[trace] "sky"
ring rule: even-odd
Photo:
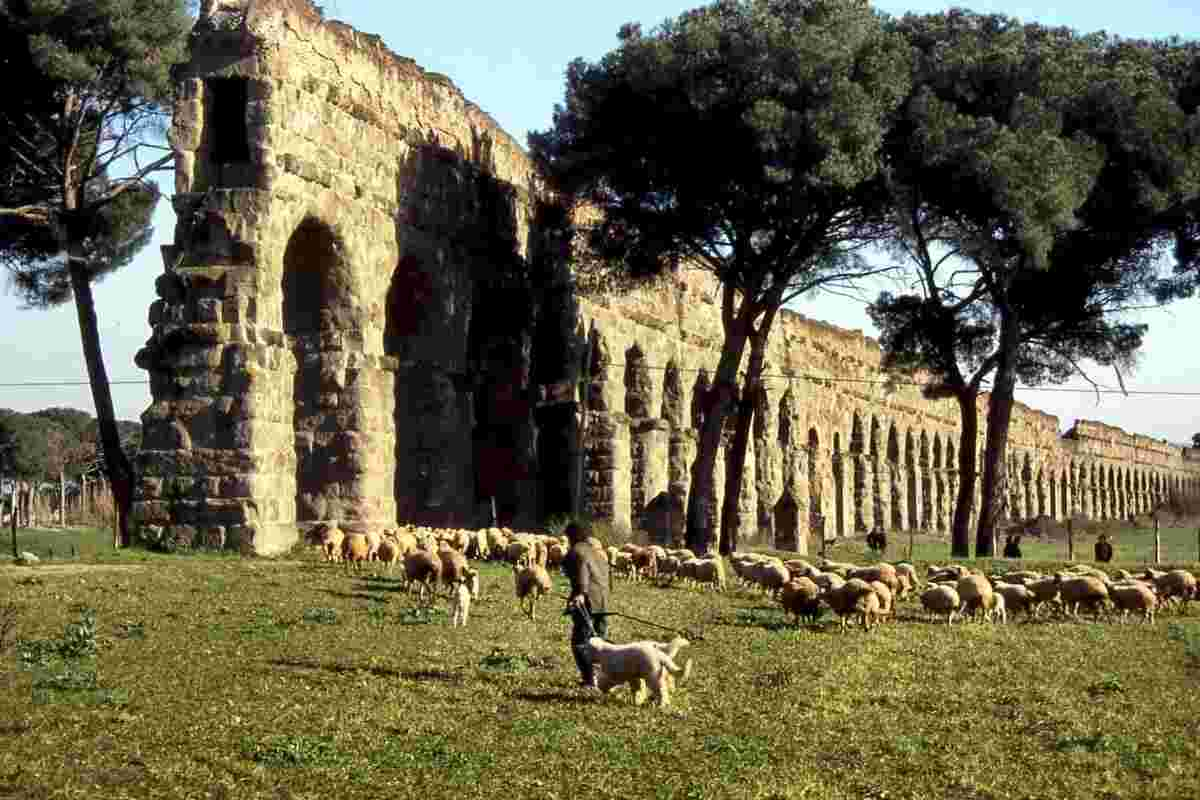
[[[362,31],[380,35],[394,52],[412,58],[425,69],[448,75],[462,91],[522,143],[528,131],[549,128],[554,105],[562,100],[566,65],[576,57],[595,60],[616,45],[616,32],[623,23],[637,21],[646,29],[701,4],[700,0],[608,0],[602,3],[552,3],[530,0],[497,3],[478,0],[427,4],[387,3],[376,0],[321,0],[327,17],[339,19]],[[1192,397],[1105,394],[1098,397],[1081,380],[1065,385],[1076,392],[1019,390],[1017,400],[1059,417],[1062,431],[1079,419],[1098,420],[1131,431],[1186,444],[1200,428],[1200,358],[1192,348],[1200,348],[1200,298],[1141,313],[1139,320],[1150,325],[1139,368],[1125,380],[1130,391],[1197,393]],[[23,309],[7,286],[0,286],[0,407],[27,412],[50,406],[70,406],[94,413],[73,304],[47,311]],[[134,355],[151,335],[146,313],[155,299],[154,280],[163,270],[159,246],[171,242],[175,218],[165,198],[155,215],[155,240],[132,264],[95,286],[100,333],[118,418],[138,419],[151,402],[145,374],[133,364]],[[1189,40],[1200,36],[1200,0],[1148,0],[1126,4],[1076,0],[1055,5],[1025,6],[1015,2],[980,1],[962,4],[974,10],[1087,31],[1102,30],[1128,38],[1155,38],[1176,35]],[[843,298],[817,296],[796,309],[805,315],[875,335],[863,303]],[[936,12],[950,7],[944,3],[910,1],[875,3],[876,8],[891,14]],[[1111,372],[1097,372],[1094,377],[1108,387],[1117,384]],[[162,176],[163,191],[172,192],[173,180],[169,174]],[[37,385],[69,382],[80,385]]]

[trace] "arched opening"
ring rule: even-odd
[[[819,437],[817,429],[813,428],[809,430],[807,446],[808,451],[809,529],[812,535],[819,542],[824,540],[824,520],[822,500],[823,489],[818,464],[820,449]]]
[[[843,458],[840,442],[840,433],[835,432],[833,439],[832,466],[833,472],[835,498],[835,526],[836,536],[840,538],[845,536],[845,513],[844,486],[845,480]]]
[[[281,285],[283,331],[297,365],[292,380],[292,417],[295,460],[295,520],[302,527],[324,520],[340,521],[350,516],[344,497],[353,496],[345,485],[353,479],[352,453],[336,414],[344,385],[339,379],[342,337],[358,332],[351,270],[345,258],[344,245],[327,225],[308,217],[295,229],[284,251]]]
[[[943,471],[943,454],[941,437],[935,434],[933,438],[932,459],[932,467],[934,475],[935,503],[935,526],[938,531],[943,531],[947,529],[946,508],[946,483]]]
[[[794,398],[790,388],[784,392],[780,400],[778,416],[777,437],[779,445],[784,454],[785,462],[790,450],[792,439],[792,423]]]
[[[785,492],[775,507],[773,511],[775,536],[775,548],[783,550],[798,551],[799,521],[799,507],[790,492]]]
[[[891,528],[895,531],[903,530],[903,497],[898,472],[900,464],[900,456],[897,430],[894,423],[889,428],[887,441],[886,456],[889,468],[889,474],[888,481],[891,500]]]
[[[867,501],[866,471],[863,456],[865,438],[862,423],[859,414],[854,412],[850,442],[850,449],[852,466],[854,530],[859,533],[867,533],[864,507]]]
[[[871,461],[872,472],[870,477],[871,487],[872,518],[876,526],[883,527],[886,523],[883,512],[883,496],[881,490],[880,459],[881,439],[881,428],[877,417],[872,416],[869,437],[869,457]]]
[[[930,465],[931,461],[929,440],[926,430],[921,430],[919,440],[919,462],[921,496],[920,509],[920,529],[926,531],[935,525],[933,518],[933,494],[932,477],[930,471]]]
[[[691,408],[691,419],[692,427],[697,431],[703,428],[705,416],[706,398],[710,385],[708,373],[705,368],[701,368],[693,386]]]
[[[910,529],[920,529],[920,524],[918,514],[918,500],[917,495],[918,479],[914,439],[911,430],[906,433],[905,446],[905,460],[907,489],[906,496],[906,503],[908,524]]]

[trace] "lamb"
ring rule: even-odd
[[[811,623],[815,623],[820,614],[820,589],[810,578],[800,577],[790,581],[783,586],[780,592],[779,598],[784,610],[792,615],[798,626],[802,617]]]
[[[950,625],[962,604],[961,598],[955,588],[947,585],[938,584],[930,587],[920,597],[923,608],[935,618],[940,613],[945,613],[947,625]]]
[[[918,574],[915,568],[912,564],[905,562],[900,562],[893,565],[897,578],[902,584],[907,577],[909,590],[914,590],[920,587],[920,582]]]
[[[984,608],[984,615],[987,620],[993,622],[998,618],[1001,624],[1006,624],[1007,619],[1006,602],[1005,596],[1001,593],[997,592],[993,592],[986,601]]]
[[[397,540],[386,532],[381,542],[376,555],[377,560],[384,564],[386,570],[390,573],[395,565],[401,557],[400,546]]]
[[[656,578],[658,573],[658,560],[656,554],[652,548],[640,548],[631,554],[634,567],[634,580],[636,581],[640,577],[645,577],[649,579]]]
[[[658,566],[658,576],[666,584],[670,584],[679,572],[681,562],[677,557],[669,555],[659,561]]]
[[[450,597],[450,614],[452,627],[466,626],[472,597],[466,581],[457,581],[453,586]]]
[[[1077,617],[1080,606],[1088,606],[1092,608],[1094,615],[1098,617],[1108,600],[1109,596],[1106,586],[1100,579],[1092,576],[1068,576],[1063,573],[1058,573],[1054,579],[1060,591],[1064,607],[1069,614]]]
[[[670,675],[684,673],[666,649],[651,642],[636,642],[624,645],[613,645],[599,637],[593,637],[587,641],[592,663],[598,668],[597,685],[604,694],[620,684],[629,685],[634,705],[640,705],[645,699],[642,690],[643,685],[647,686],[660,709],[669,706],[672,683]]]
[[[382,534],[378,531],[371,530],[364,534],[368,543],[367,561],[372,561],[377,559],[379,548],[382,542]]]
[[[516,597],[522,610],[531,620],[535,620],[536,604],[540,597],[551,592],[553,585],[552,581],[545,567],[537,563],[531,563],[521,567],[514,565],[513,570]]]
[[[1153,624],[1155,611],[1158,605],[1158,599],[1153,588],[1143,583],[1135,581],[1116,583],[1108,587],[1109,596],[1117,610],[1122,611],[1122,621],[1127,620],[1131,612],[1137,611],[1141,613],[1144,621]]]

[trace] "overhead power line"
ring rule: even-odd
[[[1143,390],[1131,389],[1127,391],[1109,387],[1094,388],[1050,386],[1017,386],[1015,391],[1030,391],[1086,394],[1090,395],[1101,394],[1137,396],[1178,397],[1186,398],[1200,397],[1200,391],[1168,390]],[[927,384],[912,381],[862,378],[832,377],[802,373],[791,375],[776,373],[763,373],[762,378],[788,381],[801,380],[828,383],[847,383],[886,386],[904,386],[924,388]],[[69,387],[90,385],[89,381],[62,381],[0,382],[0,388],[49,387]],[[150,381],[142,379],[112,380],[108,385],[149,385]],[[704,368],[687,368],[677,367],[679,373],[699,373]],[[665,371],[671,367],[655,365],[637,365],[647,369]],[[624,368],[626,364],[610,363],[606,367]],[[986,390],[988,385],[981,387]]]

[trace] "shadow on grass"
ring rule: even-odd
[[[595,692],[583,693],[577,691],[563,690],[554,690],[542,692],[527,690],[522,690],[511,695],[516,699],[533,703],[581,705],[591,705],[603,699],[604,695]]]
[[[325,589],[323,593],[336,597],[347,599],[364,599],[376,602],[388,602],[390,598],[377,596],[363,592],[347,592]]]
[[[382,677],[404,677],[404,673],[394,668],[343,663],[306,658],[295,657],[270,659],[266,662],[274,666],[301,669],[319,670],[339,674],[365,672]]]

